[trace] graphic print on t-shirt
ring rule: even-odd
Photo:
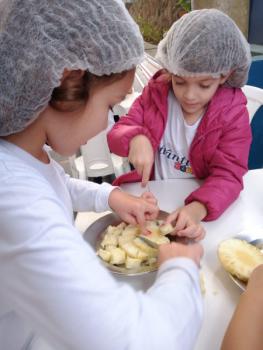
[[[156,180],[178,178],[189,178],[194,177],[193,171],[189,159],[189,155],[190,147],[202,117],[202,116],[192,125],[188,125],[185,120],[182,109],[172,91],[170,91],[168,97],[168,113],[166,126],[158,149],[155,155],[155,166],[154,171]]]
[[[163,161],[162,158],[166,158],[166,161],[170,161],[173,162],[173,168],[187,174],[193,174],[191,164],[190,166],[190,161],[184,156],[180,156],[171,150],[171,147],[167,147],[163,145],[161,145],[158,149],[160,159],[161,163]]]

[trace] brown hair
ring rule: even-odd
[[[123,78],[129,71],[125,71],[121,73],[114,73],[110,75],[98,76],[86,71],[82,75],[82,71],[78,70],[70,72],[68,76],[64,79],[60,86],[55,88],[52,93],[51,99],[49,103],[54,108],[60,111],[73,111],[77,109],[87,101],[89,96],[89,93],[91,86],[103,84],[108,85],[114,82]]]

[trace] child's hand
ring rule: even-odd
[[[145,225],[145,220],[153,220],[157,218],[159,211],[159,209],[157,205],[157,201],[153,195],[149,192],[145,192],[141,197],[137,197],[124,192],[117,188],[110,193],[109,200],[109,205],[113,211],[117,213],[123,221],[132,224],[138,224],[142,227],[146,226]]]
[[[198,202],[193,202],[178,209],[170,214],[166,219],[166,223],[171,223],[175,222],[174,228],[175,226],[174,234],[180,237],[186,237],[198,241],[204,238],[205,234],[205,231],[203,227],[200,222],[207,214],[207,211],[204,205]]]
[[[158,256],[158,265],[160,265],[167,260],[172,258],[179,257],[184,257],[192,259],[197,265],[199,268],[200,264],[200,260],[203,255],[203,249],[201,245],[197,243],[193,244],[186,245],[179,243],[178,243],[172,242],[174,243],[160,245]]]
[[[143,198],[149,202],[150,203],[157,205],[158,201],[157,200],[152,193],[153,192],[145,191],[146,192],[142,193],[141,198]]]
[[[129,160],[136,170],[138,174],[142,176],[142,186],[145,187],[150,178],[152,168],[154,161],[154,154],[153,149],[151,143],[147,137],[143,135],[137,135],[130,141],[129,152],[128,158]]]

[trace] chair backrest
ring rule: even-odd
[[[140,94],[140,93],[133,90],[132,93],[127,94],[124,100],[119,103],[119,104],[114,106],[113,108],[114,114],[116,114],[120,116],[127,114],[131,106],[135,100]]]
[[[106,129],[88,141],[86,145],[81,146],[81,153],[83,158],[86,174],[89,177],[96,177],[105,176],[109,175],[114,174],[114,169],[112,161],[111,156],[107,142],[106,133]]]
[[[261,106],[253,118],[251,125],[252,133],[253,137],[251,146],[250,150],[249,159],[248,166],[249,164],[249,169],[257,169],[263,167],[263,151],[262,153],[263,145],[263,106]],[[259,88],[263,88],[263,55],[253,57],[251,66],[249,71],[248,84],[249,85],[255,86]]]
[[[259,55],[253,57],[249,72],[249,75],[247,84],[261,88],[263,88],[263,55]]]
[[[57,153],[48,146],[45,146],[48,151],[48,152],[51,157],[52,158],[61,165],[67,174],[74,178],[79,178],[79,173],[77,169],[75,164],[75,160],[76,156],[75,155],[67,157],[68,156],[61,156],[61,155]]]
[[[263,89],[254,86],[246,85],[242,88],[242,90],[247,98],[247,106],[249,114],[250,119],[250,123],[251,122],[256,112],[263,104]]]
[[[137,66],[135,76],[134,87],[135,91],[139,92],[140,93],[147,84],[150,79],[156,72],[157,71],[162,68],[156,60],[156,59],[149,55],[149,54],[145,53],[145,56],[143,61]]]

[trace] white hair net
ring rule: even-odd
[[[250,48],[245,38],[237,26],[231,18],[219,10],[213,9],[205,9],[193,11],[185,15],[175,22],[169,30],[163,40],[159,43],[156,57],[163,67],[173,74],[181,76],[187,76],[210,75],[214,77],[218,77],[222,74],[232,73],[225,84],[234,87],[242,87],[246,82],[251,61]]]
[[[14,133],[22,130],[37,117],[40,112],[47,106],[54,88],[60,85],[60,79],[65,68],[71,70],[78,69],[87,70],[96,75],[108,75],[112,73],[118,73],[135,67],[143,58],[143,40],[138,27],[129,14],[121,0],[0,0],[0,135],[2,136]]]

